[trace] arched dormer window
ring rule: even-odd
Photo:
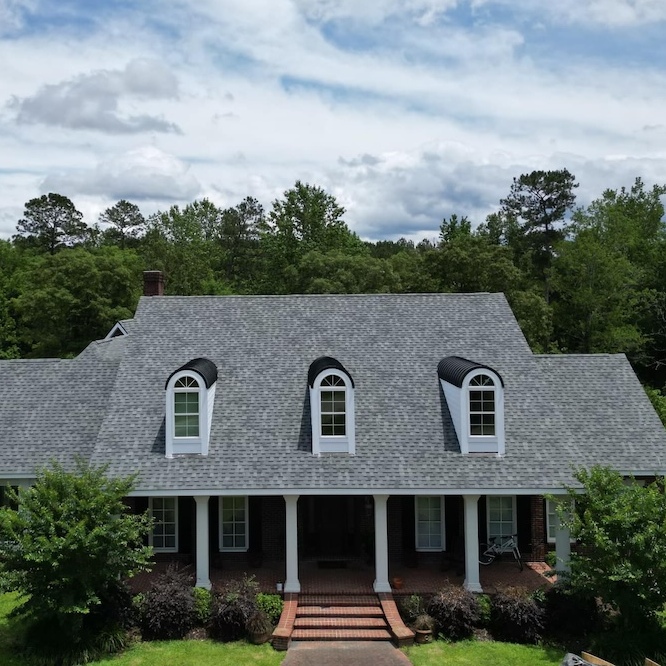
[[[450,356],[439,362],[438,373],[459,441],[462,453],[494,453],[502,456],[505,451],[504,426],[504,388],[502,379],[498,373],[488,367],[457,356]]]
[[[320,357],[310,367],[308,375],[310,391],[313,454],[318,455],[324,453],[345,452],[353,455],[355,451],[354,386],[352,377],[340,362],[330,357]]]
[[[479,374],[471,378],[469,382],[468,399],[469,397],[469,433],[471,437],[482,436],[496,436],[495,386],[494,381],[486,374]]]
[[[217,366],[207,359],[199,358],[189,362],[174,372],[166,382],[166,408],[165,441],[166,457],[183,454],[208,455],[209,438],[217,376]]]

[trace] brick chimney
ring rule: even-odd
[[[162,296],[164,293],[164,277],[161,271],[154,270],[152,271],[144,271],[143,274],[144,285],[143,294],[145,296]]]

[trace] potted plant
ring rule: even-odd
[[[434,619],[428,613],[422,613],[416,617],[413,624],[413,628],[415,632],[415,642],[419,644],[428,643],[432,641],[432,637],[434,625]]]
[[[264,611],[258,611],[250,617],[247,623],[246,628],[248,632],[248,637],[251,643],[256,644],[263,644],[269,640],[273,631],[273,626],[268,617]]]

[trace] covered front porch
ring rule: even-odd
[[[288,495],[242,498],[180,497],[175,499],[174,533],[180,536],[168,552],[156,552],[157,572],[170,560],[189,566],[196,586],[213,587],[244,573],[254,574],[263,590],[290,593],[347,594],[391,591],[395,594],[432,593],[448,581],[473,591],[493,592],[499,585],[519,585],[532,589],[550,584],[543,561],[547,538],[543,498],[527,497],[500,502],[497,506],[479,495],[442,496],[394,495]],[[522,573],[513,560],[497,561],[486,567],[479,564],[479,544],[486,539],[493,520],[503,518],[518,528],[521,550],[527,561]],[[560,567],[565,567],[569,557],[569,537],[557,524],[555,544]],[[229,525],[233,525],[235,549],[224,549]],[[150,576],[143,575],[133,582],[138,589],[148,584]],[[163,535],[164,529],[158,525],[154,534]],[[151,499],[150,506],[166,506]],[[511,506],[519,508],[509,516]]]

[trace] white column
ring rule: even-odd
[[[467,590],[474,592],[483,592],[480,582],[479,548],[478,533],[478,502],[480,495],[463,495],[464,505],[465,529],[464,533],[465,539],[465,578],[464,585]]]
[[[387,512],[387,505],[388,495],[374,495],[374,514],[375,546],[376,576],[373,587],[375,592],[391,592],[391,587],[388,578],[388,535]]]
[[[298,539],[297,516],[297,509],[298,495],[285,495],[286,515],[286,578],[284,586],[284,592],[289,593],[299,593],[301,588],[298,576]]]
[[[209,514],[208,510],[209,496],[195,496],[194,498],[196,505],[196,586],[208,589],[211,588],[209,564]]]
[[[555,544],[556,558],[555,569],[558,574],[568,574],[570,569],[570,564],[569,564],[571,552],[570,543],[570,532],[568,528],[561,524],[559,515],[556,511],[555,518]],[[571,499],[567,496],[555,498],[558,506],[562,505],[567,506]]]

